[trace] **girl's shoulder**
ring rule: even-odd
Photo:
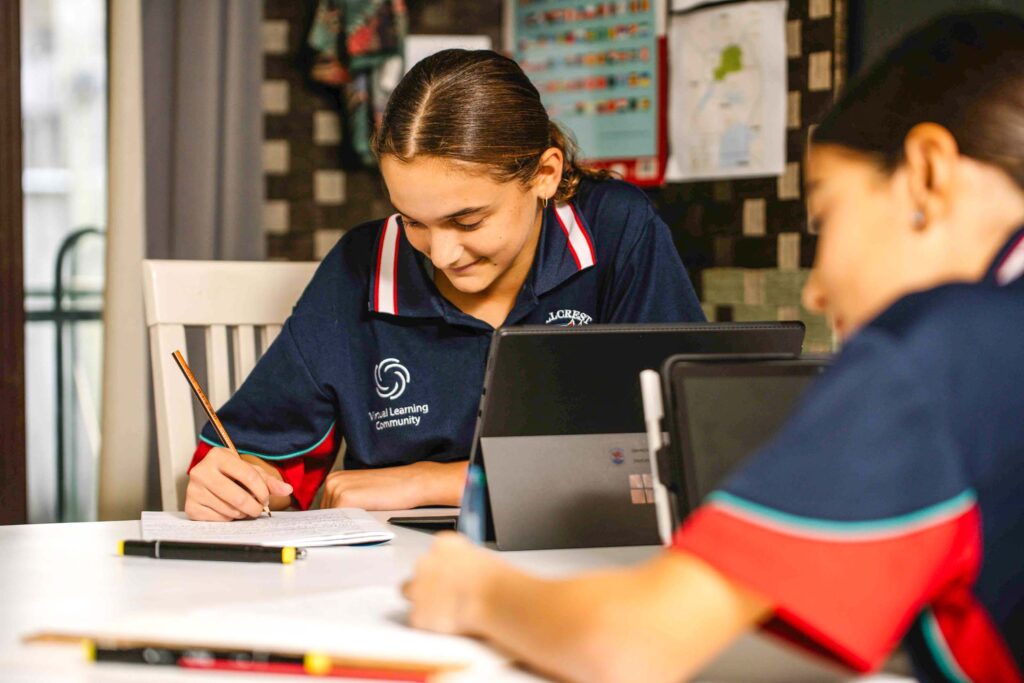
[[[578,192],[570,201],[600,251],[615,250],[633,245],[643,238],[653,236],[653,230],[665,229],[645,191],[630,183],[616,179],[595,180],[585,179],[581,182]]]
[[[581,181],[577,193],[571,201],[577,206],[579,211],[597,216],[607,213],[640,212],[640,213],[651,212],[653,208],[650,199],[642,189],[628,182],[614,178],[598,180],[585,178]]]
[[[376,263],[374,257],[379,235],[388,219],[382,218],[360,224],[346,231],[322,259],[312,279],[308,285],[299,303],[299,308],[305,311],[338,315],[342,309],[361,310],[365,307],[368,294],[371,270]]]
[[[346,231],[323,258],[318,271],[326,271],[325,274],[335,274],[343,279],[368,277],[374,262],[372,256],[376,249],[379,236],[388,218],[380,218],[362,223]]]

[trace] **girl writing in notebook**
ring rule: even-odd
[[[703,314],[668,231],[641,190],[579,165],[571,142],[549,118],[534,87],[515,62],[490,51],[447,50],[414,65],[394,91],[373,144],[395,215],[351,229],[325,258],[278,337],[238,391],[218,413],[243,458],[225,450],[207,424],[191,465],[185,510],[192,519],[227,520],[256,516],[269,498],[273,508],[307,507],[323,486],[322,505],[385,509],[460,503],[491,334],[501,325],[703,321]],[[342,438],[347,443],[345,470],[329,474]]]
[[[813,387],[783,430],[724,483],[679,529],[671,548],[643,566],[560,581],[529,577],[451,534],[440,538],[406,589],[414,626],[488,638],[550,675],[575,681],[677,681],[693,675],[723,647],[749,629],[763,627],[812,652],[861,671],[877,668],[902,640],[922,681],[1024,681],[1024,338],[1024,19],[1007,14],[977,13],[945,18],[909,36],[844,95],[814,134],[805,166],[810,215],[820,231],[815,269],[803,297],[808,306],[828,313],[846,342],[833,368]]]

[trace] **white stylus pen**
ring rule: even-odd
[[[663,545],[669,545],[672,538],[672,526],[670,505],[666,489],[659,478],[657,453],[668,442],[660,427],[664,414],[660,375],[654,370],[643,370],[640,374],[641,392],[652,474],[657,523],[659,532]]]

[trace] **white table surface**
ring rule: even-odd
[[[396,540],[384,546],[313,548],[306,559],[291,565],[166,561],[117,556],[117,541],[139,537],[139,521],[32,525],[0,527],[0,681],[199,681],[289,680],[293,677],[258,675],[192,673],[170,668],[121,665],[88,665],[74,648],[22,644],[26,634],[91,619],[113,620],[143,611],[171,610],[185,606],[243,603],[254,598],[281,598],[352,587],[396,585],[409,576],[417,558],[428,549],[432,537],[426,533],[394,526]],[[758,637],[748,637],[720,658],[702,678],[706,680],[791,681],[841,680],[841,676]],[[655,547],[637,547],[501,553],[507,561],[536,573],[553,576],[589,569],[640,562],[660,551]],[[539,680],[522,671],[510,670],[501,681],[532,681]],[[397,514],[425,514],[424,509],[408,513],[373,513],[382,520]]]

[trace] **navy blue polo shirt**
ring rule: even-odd
[[[218,412],[239,451],[273,462],[293,486],[298,506],[307,507],[330,469],[342,438],[346,439],[346,467],[351,469],[392,466],[423,461],[449,462],[468,458],[493,327],[457,309],[435,288],[426,259],[409,244],[398,216],[358,226],[347,233],[324,259],[277,338],[233,397]],[[666,226],[641,190],[622,181],[583,181],[574,200],[545,210],[534,264],[504,325],[541,324],[573,326],[600,323],[704,321],[704,315]],[[193,465],[218,441],[209,423],[203,429]]]
[[[889,652],[903,640],[923,681],[1021,681],[1024,667],[1024,276],[1024,227],[1005,243],[982,282],[943,286],[903,298],[852,337],[830,371],[808,391],[794,415],[772,441],[743,466],[686,521],[676,536],[675,546],[698,555],[731,579],[754,590],[776,606],[769,630],[862,671],[879,666]]]

